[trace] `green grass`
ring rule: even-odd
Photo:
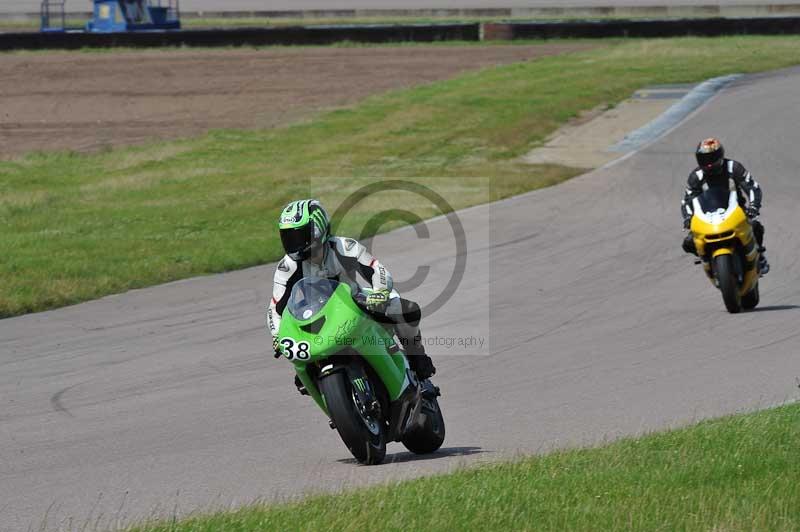
[[[518,157],[534,147],[566,121],[601,104],[615,104],[643,86],[659,83],[690,82],[733,72],[762,71],[800,63],[800,37],[738,37],[720,39],[693,38],[613,42],[603,49],[483,70],[453,79],[371,98],[356,106],[324,113],[313,120],[287,127],[263,131],[215,131],[199,138],[115,150],[99,154],[39,153],[0,164],[0,317],[53,308],[131,289],[201,274],[220,272],[268,262],[281,256],[274,222],[281,206],[290,199],[315,195],[328,202],[340,199],[343,192],[334,186],[310,191],[306,178],[317,176],[382,179],[389,177],[410,177],[444,186],[455,209],[551,185],[576,175],[577,169],[519,164]],[[457,176],[482,176],[491,180],[491,196],[482,189],[459,185]],[[368,214],[363,208],[342,231],[356,230]]]
[[[539,457],[462,470],[451,474],[362,489],[346,493],[311,497],[296,503],[253,506],[234,511],[175,522],[145,525],[130,532],[244,532],[296,530],[555,530],[696,530],[701,531],[800,530],[800,405],[790,405],[762,412],[708,421],[690,428],[622,440],[600,448],[561,451]]]

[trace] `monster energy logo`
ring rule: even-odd
[[[364,392],[366,391],[366,386],[363,378],[360,378],[360,377],[353,380],[353,383],[359,391]]]
[[[310,214],[310,218],[315,224],[318,228],[321,234],[325,234],[325,219],[324,215],[321,210],[316,210]]]

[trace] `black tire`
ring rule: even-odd
[[[405,434],[402,439],[403,445],[410,451],[416,454],[426,454],[431,453],[440,448],[444,441],[445,437],[445,425],[442,413],[436,398],[430,399],[422,399],[423,403],[421,409],[421,414],[424,414],[426,419],[422,427],[416,429]]]
[[[325,399],[331,418],[341,438],[357,461],[363,464],[370,465],[380,464],[384,459],[386,451],[386,440],[383,420],[377,420],[371,432],[367,422],[357,408],[351,383],[346,373],[342,371],[338,371],[320,379],[320,390]],[[373,432],[377,425],[377,434]]]
[[[734,267],[732,255],[727,254],[718,256],[714,260],[714,272],[727,310],[731,313],[739,313],[742,309],[742,303],[739,291],[737,278]]]
[[[742,298],[741,302],[744,309],[748,310],[752,310],[759,304],[760,300],[759,287],[758,283],[756,283],[755,287]]]

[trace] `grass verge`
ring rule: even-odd
[[[729,73],[763,71],[800,63],[800,37],[736,37],[717,39],[685,38],[681,39],[616,41],[601,49],[483,70],[441,82],[373,97],[356,106],[328,112],[309,122],[266,131],[215,131],[199,138],[121,149],[99,154],[39,153],[0,164],[0,317],[49,309],[135,288],[192,276],[241,268],[275,260],[281,253],[274,223],[281,206],[291,199],[312,194],[324,200],[337,198],[337,189],[308,191],[308,176],[369,178],[406,177],[429,183],[437,177],[478,176],[491,179],[493,200],[551,185],[578,174],[579,170],[553,166],[520,165],[518,157],[537,145],[564,122],[597,105],[617,103],[648,84],[692,82]],[[447,198],[456,209],[485,201],[485,193],[457,186]]]
[[[800,530],[800,405],[790,405],[771,410],[710,421],[685,429],[623,440],[601,448],[564,451],[514,462],[467,469],[451,474],[374,487],[336,495],[315,496],[298,503],[254,506],[235,511],[136,528],[130,532],[216,532],[286,530],[631,530]]]

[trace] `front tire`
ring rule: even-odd
[[[422,427],[416,429],[408,432],[402,438],[403,445],[410,451],[416,454],[426,454],[431,453],[440,448],[444,441],[445,435],[445,426],[443,416],[437,400],[435,397],[430,399],[424,398],[420,414],[425,416],[425,421]]]
[[[320,379],[320,389],[325,399],[329,414],[341,438],[357,461],[363,464],[370,465],[380,464],[384,459],[386,451],[386,440],[384,424],[382,419],[371,419],[369,415],[362,414],[357,405],[357,400],[350,380],[345,372],[338,371]]]
[[[717,256],[714,260],[714,270],[720,291],[722,292],[723,300],[727,310],[731,313],[739,313],[742,309],[742,303],[733,262],[733,256],[728,254]]]
[[[747,310],[752,310],[759,304],[760,300],[759,287],[758,283],[756,283],[755,287],[742,298],[742,307]]]

